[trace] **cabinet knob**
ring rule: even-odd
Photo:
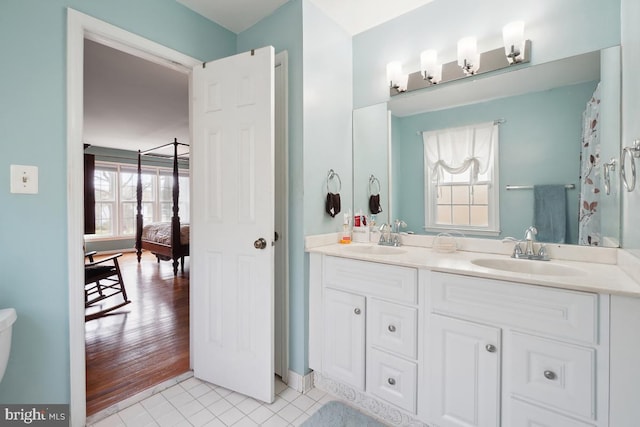
[[[396,331],[396,327],[394,325],[390,325],[389,324],[388,329],[390,332],[394,332]]]
[[[361,314],[361,310],[360,308],[356,308],[355,307],[354,312],[356,315],[360,315]]]
[[[552,371],[546,370],[544,372],[544,377],[549,380],[555,380],[557,377],[556,373]]]
[[[487,344],[485,347],[486,351],[492,353],[496,352],[497,349],[495,345],[491,344]]]
[[[394,386],[396,384],[396,380],[393,378],[388,378],[388,384]]]

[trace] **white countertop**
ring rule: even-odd
[[[640,285],[615,264],[551,259],[550,261],[513,260],[513,262],[531,262],[562,266],[575,270],[576,274],[551,275],[547,274],[534,274],[506,271],[478,266],[471,261],[483,259],[511,260],[510,256],[501,254],[458,251],[451,253],[440,253],[431,248],[407,245],[400,247],[398,253],[389,254],[381,253],[367,253],[365,248],[378,245],[353,243],[347,244],[332,243],[318,246],[307,247],[307,252],[416,268],[426,269],[434,271],[479,277],[574,290],[627,296],[640,297]]]

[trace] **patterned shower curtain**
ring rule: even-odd
[[[599,246],[601,242],[601,217],[599,209],[601,186],[600,165],[600,126],[599,122],[600,104],[600,84],[598,84],[583,113],[582,149],[581,154],[581,187],[579,213],[579,235],[578,244],[582,245]]]

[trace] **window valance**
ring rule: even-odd
[[[497,146],[498,126],[494,121],[466,126],[423,132],[424,153],[426,165],[430,171],[431,180],[437,184],[442,181],[444,171],[453,174],[461,174],[470,169],[471,184],[477,182],[478,175],[486,173],[492,163],[493,151]]]

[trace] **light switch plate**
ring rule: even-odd
[[[34,194],[38,193],[38,166],[10,165],[10,171],[11,193]]]

